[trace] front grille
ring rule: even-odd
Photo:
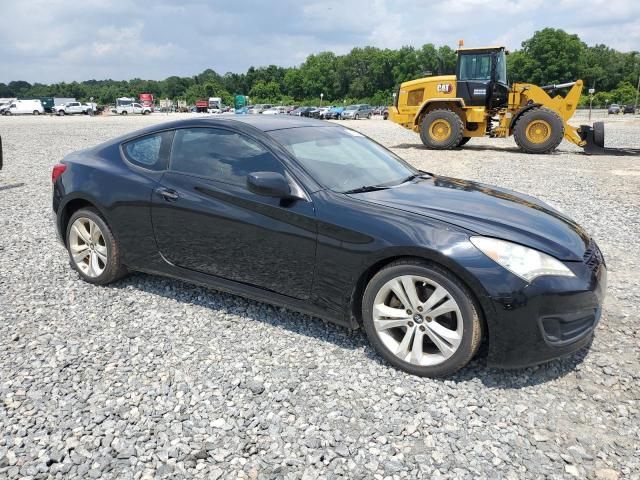
[[[584,253],[583,258],[584,262],[592,271],[596,271],[600,265],[605,264],[604,258],[599,248],[593,239],[591,239],[587,248]]]

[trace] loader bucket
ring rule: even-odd
[[[590,155],[606,154],[606,151],[604,147],[604,122],[594,122],[593,126],[585,125],[581,125],[579,129],[579,134],[582,140],[586,142],[584,146],[584,153]]]

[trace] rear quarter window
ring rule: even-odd
[[[155,171],[165,170],[167,167],[169,153],[173,136],[173,131],[166,131],[138,138],[123,144],[122,149],[127,160],[136,166]]]

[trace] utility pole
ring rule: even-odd
[[[638,98],[640,91],[640,76],[639,74],[638,80],[638,84],[636,94],[635,107],[636,112],[638,108]]]

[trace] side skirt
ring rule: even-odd
[[[297,299],[291,297],[250,285],[176,266],[166,261],[166,269],[161,270],[138,268],[134,270],[149,274],[158,275],[188,282],[235,295],[244,297],[276,306],[283,307],[305,314],[323,319],[350,329],[356,329],[358,324],[354,321],[348,320],[334,312],[328,311],[313,304],[310,300],[306,301]]]

